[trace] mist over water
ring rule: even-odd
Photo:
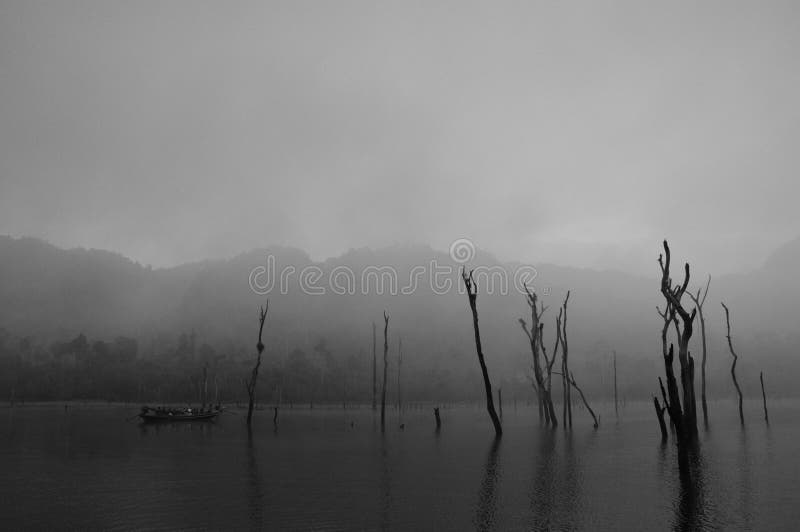
[[[370,408],[282,408],[277,430],[271,424],[271,409],[258,410],[251,435],[241,425],[241,415],[228,414],[213,424],[141,425],[122,421],[131,409],[111,406],[30,406],[2,411],[0,466],[5,474],[0,496],[4,503],[4,528],[11,530],[62,529],[101,530],[161,529],[288,530],[622,530],[791,530],[800,514],[794,494],[800,463],[795,444],[800,434],[794,421],[800,413],[800,402],[774,404],[769,427],[756,417],[759,404],[747,404],[754,417],[743,432],[730,402],[711,403],[716,416],[709,433],[701,432],[699,450],[687,460],[689,478],[681,471],[675,445],[661,445],[650,405],[639,403],[626,405],[618,422],[608,404],[600,408],[602,427],[593,432],[587,413],[576,408],[574,431],[540,429],[532,407],[505,405],[503,440],[493,439],[482,405],[442,408],[443,427],[436,432],[431,408],[404,410],[401,430],[396,410],[389,411],[387,432],[382,435]]]
[[[800,3],[785,0],[636,2],[292,1],[0,0],[0,530],[544,530],[798,530],[800,285],[800,149]]]

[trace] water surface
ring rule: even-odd
[[[0,438],[0,506],[5,530],[255,529],[260,530],[747,530],[794,530],[800,516],[796,479],[800,477],[800,404],[774,404],[769,428],[763,422],[756,403],[748,405],[749,423],[744,431],[739,427],[735,407],[728,402],[711,404],[713,425],[708,433],[701,429],[700,451],[688,458],[681,469],[673,443],[662,446],[651,404],[627,405],[616,422],[612,409],[602,408],[601,428],[595,431],[585,413],[577,409],[573,432],[539,428],[534,410],[506,408],[503,440],[496,441],[486,414],[479,406],[442,409],[443,427],[437,434],[431,407],[404,412],[402,420],[391,409],[385,434],[381,433],[371,409],[282,409],[277,430],[273,427],[271,410],[257,411],[251,435],[243,426],[244,415],[228,414],[216,422],[145,426],[125,421],[137,408],[116,406],[29,406],[1,409]]]

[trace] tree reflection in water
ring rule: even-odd
[[[484,468],[484,474],[480,488],[476,515],[475,520],[476,529],[482,531],[494,530],[497,519],[497,501],[496,490],[500,475],[498,463],[498,453],[501,441],[501,438],[497,437],[491,442]]]
[[[388,444],[386,435],[383,431],[380,436],[381,440],[380,456],[381,460],[381,477],[380,481],[381,493],[381,530],[389,530],[392,528],[390,520],[392,503],[391,476],[391,471],[388,454]]]
[[[562,473],[562,477],[564,482],[563,488],[563,492],[559,498],[561,521],[564,529],[573,530],[579,528],[580,510],[580,486],[581,478],[580,474],[581,468],[574,447],[574,436],[572,431],[564,432],[564,465]],[[594,437],[596,433],[592,432],[590,437]]]
[[[531,522],[531,530],[548,530],[553,527],[554,515],[554,507],[556,499],[555,486],[556,467],[555,444],[557,433],[552,430],[543,430],[539,435],[538,445],[536,451],[537,464],[532,473],[532,484],[530,496]]]
[[[738,468],[740,476],[738,490],[741,498],[738,507],[741,514],[741,520],[748,529],[754,529],[752,501],[753,499],[753,488],[751,480],[752,474],[751,461],[748,442],[747,432],[743,427],[740,433],[740,443],[739,447],[740,451],[738,463]]]
[[[672,529],[678,531],[690,531],[704,529],[711,524],[709,508],[706,508],[704,463],[700,448],[696,446],[681,448],[677,450],[678,461],[679,485]]]
[[[248,426],[247,437],[247,448],[245,466],[246,471],[248,502],[247,504],[248,512],[248,519],[253,529],[263,529],[264,522],[263,507],[263,497],[262,486],[253,438],[252,430]]]

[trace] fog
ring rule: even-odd
[[[443,250],[456,238],[468,238],[500,258],[652,274],[661,238],[667,237],[704,272],[744,272],[758,268],[773,249],[800,234],[800,218],[796,213],[800,76],[800,20],[795,2],[671,2],[667,4],[526,2],[491,3],[255,2],[4,2],[0,6],[0,234],[38,236],[63,247],[82,246],[115,250],[144,264],[169,266],[273,244],[292,244],[320,261],[355,247],[421,242]]]
[[[401,530],[785,530],[798,520],[792,488],[800,472],[799,356],[800,186],[800,3],[789,1],[418,1],[0,0],[0,442],[0,514],[8,529]]]

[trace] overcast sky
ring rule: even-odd
[[[445,2],[112,2],[0,0],[0,234],[40,236],[58,245],[107,248],[156,266],[229,255],[273,243],[298,246],[320,260],[357,246],[418,242],[446,250],[452,240],[465,237],[502,258],[653,272],[660,239],[668,236],[678,257],[691,259],[697,272],[743,271],[758,265],[773,248],[800,235],[798,203],[800,153],[800,3],[768,2]]]

